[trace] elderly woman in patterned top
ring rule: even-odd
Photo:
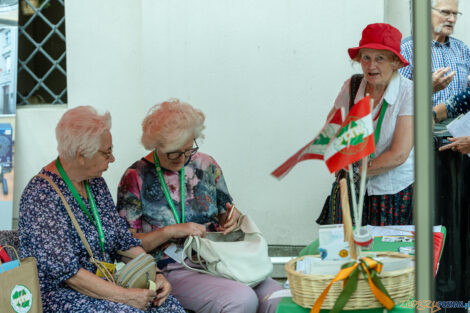
[[[228,234],[234,229],[241,214],[234,206],[219,165],[211,156],[198,152],[197,139],[201,137],[204,126],[204,114],[190,105],[176,100],[170,100],[154,106],[144,120],[142,124],[143,131],[142,142],[145,148],[152,151],[127,169],[119,184],[117,206],[121,216],[126,218],[129,226],[135,237],[141,239],[145,250],[154,254],[159,260],[158,264],[173,287],[173,294],[185,308],[199,313],[206,312],[214,313],[223,312],[235,313],[262,312],[275,312],[279,299],[268,299],[271,293],[282,288],[279,284],[269,278],[253,288],[232,280],[199,273],[188,269],[181,265],[177,253],[171,253],[174,246],[169,242],[192,235],[204,236],[207,230],[218,230]],[[227,211],[234,212],[227,215]]]
[[[146,289],[125,289],[95,275],[97,268],[89,260],[89,256],[58,195],[49,182],[42,177],[35,176],[26,187],[21,197],[19,213],[19,227],[20,249],[22,257],[32,256],[37,259],[40,285],[44,312],[185,312],[177,300],[169,294],[171,289],[170,285],[163,275],[156,275],[157,292]],[[56,127],[59,157],[45,166],[40,173],[49,177],[58,187],[64,195],[88,242],[96,259],[105,262],[112,263],[119,258],[116,251],[121,250],[137,255],[144,251],[139,240],[134,238],[127,228],[124,221],[118,214],[102,174],[115,159],[112,153],[111,118],[109,113],[100,116],[91,106],[83,106],[66,111]]]
[[[461,114],[464,114],[470,111],[470,86],[465,91],[457,95],[451,97],[444,102],[434,107],[433,110],[434,122],[439,122],[444,120],[448,118],[455,118]],[[457,151],[463,154],[467,154],[470,153],[470,136],[463,136],[455,138],[448,138],[452,143],[439,148],[439,151],[443,151],[448,149],[452,149],[453,151]]]

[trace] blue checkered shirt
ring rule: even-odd
[[[452,37],[448,37],[447,41],[442,44],[436,41],[432,40],[432,72],[440,68],[450,67],[451,68],[450,72],[457,71],[451,83],[445,88],[433,94],[433,106],[443,102],[453,95],[461,94],[470,84],[468,77],[470,74],[470,51],[469,47],[459,40]],[[399,70],[404,77],[413,80],[413,42],[409,36],[408,38],[404,39],[401,45],[401,53],[410,64],[410,65]]]

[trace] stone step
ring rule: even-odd
[[[279,281],[285,280],[287,277],[285,270],[285,264],[290,260],[298,256],[299,252],[306,246],[286,245],[269,245],[268,249],[268,253],[270,257],[273,264],[273,272],[271,275],[271,277]]]

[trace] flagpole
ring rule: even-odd
[[[367,175],[367,168],[368,164],[369,156],[367,156],[362,159],[361,177],[360,190],[358,208],[359,212],[359,216],[362,220],[363,209],[363,205],[365,193],[365,186]],[[370,99],[371,113],[372,115],[374,104],[374,99]],[[370,94],[366,94],[367,97]],[[357,225],[361,226],[361,223]],[[374,133],[375,135],[375,130]]]
[[[362,159],[361,177],[360,188],[360,189],[358,205],[359,216],[358,218],[362,223],[363,205],[365,193],[365,188],[367,173],[367,165],[369,157],[367,156]],[[361,227],[361,223],[356,225],[358,226],[356,227]]]
[[[357,206],[355,189],[354,180],[354,176],[353,169],[351,164],[349,164],[348,166],[349,172],[348,170],[349,175],[349,179],[351,190],[351,200],[353,209],[355,225],[358,225],[357,214]],[[343,116],[345,116],[345,110],[342,106],[341,111]],[[349,147],[350,142],[350,138],[348,138],[347,147]],[[348,129],[350,127],[349,123],[348,125]]]
[[[356,198],[355,185],[354,180],[354,176],[352,164],[350,164],[348,165],[349,173],[349,179],[351,190],[351,200],[353,208],[354,217],[356,228],[360,225],[360,223],[358,217],[357,205]]]

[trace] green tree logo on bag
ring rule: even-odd
[[[28,288],[22,285],[16,285],[12,290],[10,296],[11,302],[11,306],[15,312],[20,313],[25,313],[29,312],[32,306],[33,298],[32,294]]]

